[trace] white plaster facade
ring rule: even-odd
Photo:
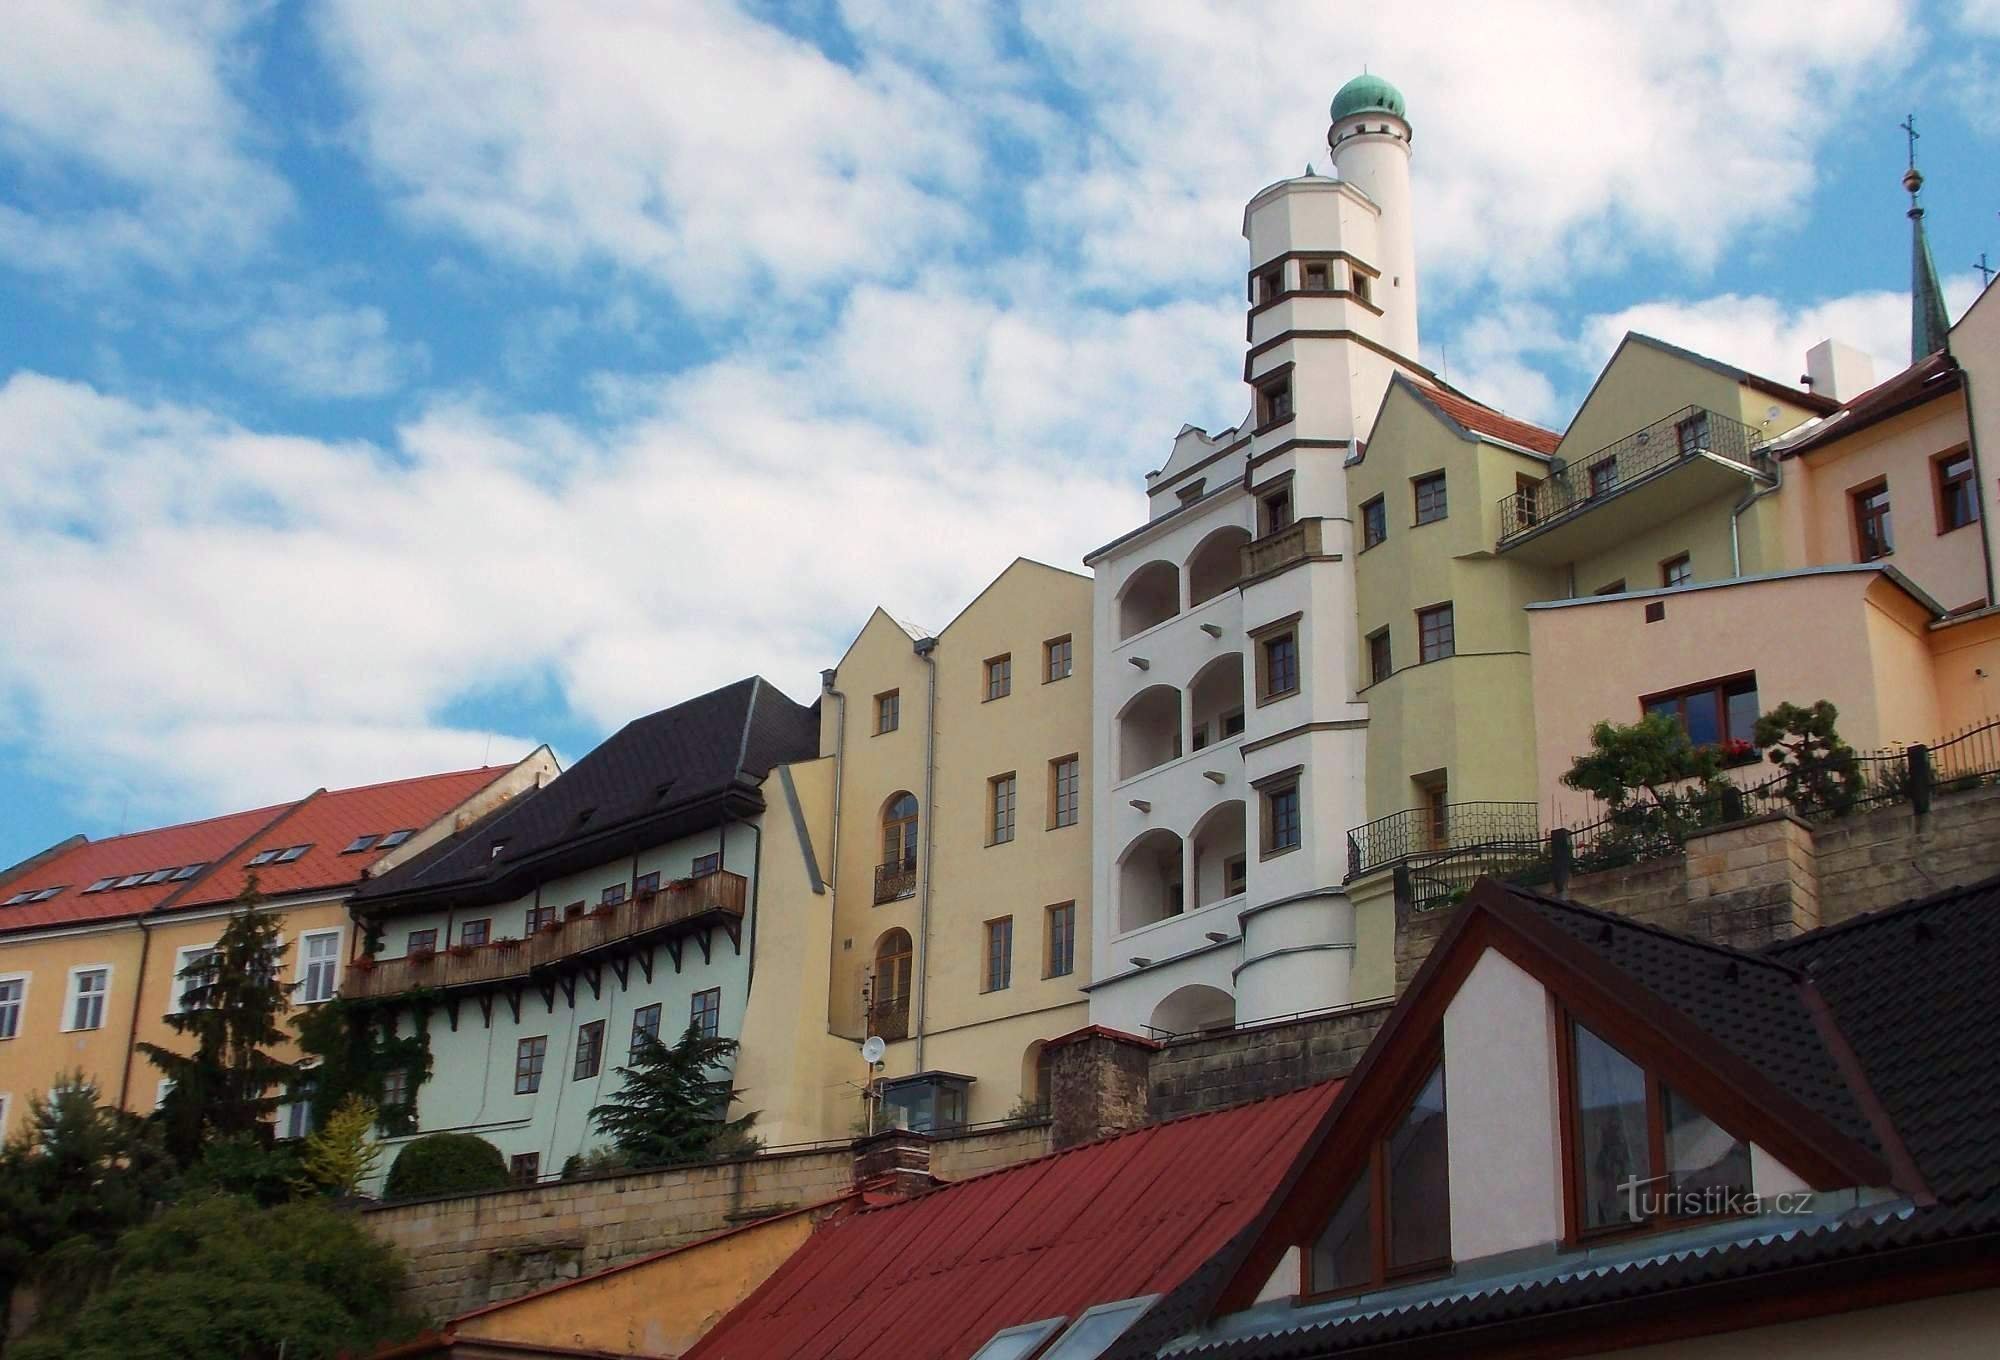
[[[1409,125],[1396,114],[1374,110],[1345,117],[1328,129],[1335,173],[1279,181],[1252,198],[1243,217],[1250,261],[1246,370],[1253,411],[1237,428],[1215,434],[1184,427],[1164,467],[1148,476],[1149,522],[1089,556],[1095,574],[1093,740],[1095,912],[1091,1022],[1131,1032],[1188,1031],[1372,999],[1352,995],[1354,914],[1343,890],[1345,829],[1364,820],[1365,707],[1354,643],[1353,533],[1344,474],[1397,370],[1416,372],[1417,298],[1409,205]],[[1302,834],[1297,848],[1272,851],[1266,802],[1274,787],[1296,779]],[[1296,645],[1298,685],[1269,696],[1259,650],[1275,632],[1289,632]]]

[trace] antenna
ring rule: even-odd
[[[867,1070],[867,1077],[863,1089],[864,1098],[868,1107],[868,1133],[871,1137],[876,1130],[876,1121],[881,1094],[877,1080],[877,1070],[886,1052],[886,1043],[880,1036],[870,1035],[860,1046],[859,1051]]]

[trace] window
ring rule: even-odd
[[[1304,291],[1319,292],[1332,291],[1332,265],[1326,261],[1307,261],[1302,264],[1302,287]]]
[[[720,1025],[720,988],[712,988],[693,993],[690,1006],[690,1027],[699,1031],[703,1038],[712,1039],[719,1037]]]
[[[123,889],[138,885],[144,878],[144,873],[134,873],[121,878],[114,886],[118,889]],[[29,894],[21,894],[19,900],[26,900]]]
[[[1420,663],[1427,663],[1449,658],[1455,654],[1455,635],[1453,607],[1447,603],[1418,611],[1417,615],[1420,641]]]
[[[1263,674],[1262,698],[1269,700],[1295,693],[1299,688],[1299,659],[1296,635],[1289,631],[1261,639],[1260,646]]]
[[[438,929],[430,929],[414,930],[409,933],[406,951],[408,955],[430,954],[435,952],[438,938]]]
[[[407,1107],[410,1103],[409,1074],[405,1069],[394,1069],[384,1073],[382,1081],[382,1093],[381,1106],[386,1109]]]
[[[1386,627],[1369,635],[1367,639],[1370,671],[1370,684],[1378,684],[1393,676],[1393,667],[1390,632]]]
[[[1893,534],[1889,496],[1886,480],[1851,493],[1857,545],[1858,561],[1876,560],[1893,553]]]
[[[605,1020],[596,1020],[585,1024],[579,1028],[573,1075],[573,1080],[582,1080],[596,1077],[600,1071],[604,1046]]]
[[[1057,1317],[1009,1327],[998,1331],[972,1356],[970,1360],[1026,1360],[1038,1352],[1043,1342],[1062,1327],[1065,1318]]]
[[[1290,420],[1294,415],[1290,372],[1286,371],[1276,377],[1267,379],[1257,385],[1257,403],[1260,427],[1268,427]]]
[[[1643,713],[1662,713],[1677,719],[1695,746],[1751,742],[1760,711],[1754,672],[1641,699]]]
[[[1302,842],[1302,829],[1300,791],[1297,781],[1293,779],[1264,790],[1264,826],[1263,849],[1266,857],[1298,848]]]
[[[893,796],[884,807],[882,829],[882,859],[878,868],[875,900],[877,904],[913,893],[918,837],[918,802],[911,793],[902,792]]]
[[[634,1014],[629,1049],[630,1056],[637,1057],[648,1043],[658,1042],[662,1011],[661,1003],[655,1003],[638,1009]]]
[[[1353,296],[1359,301],[1372,304],[1372,281],[1370,276],[1361,270],[1350,265],[1349,273],[1350,289]]]
[[[1714,1124],[1665,1083],[1572,1018],[1562,1030],[1566,1050],[1560,1055],[1568,1084],[1564,1111],[1574,1155],[1568,1174],[1572,1226],[1576,1237],[1645,1225],[1660,1219],[1708,1218],[1736,1211],[1734,1205],[1752,1189],[1749,1145]]]
[[[906,1036],[912,981],[913,946],[908,932],[898,927],[887,932],[877,942],[871,992],[871,1009],[868,1026],[870,1033],[889,1039],[899,1039]]]
[[[1045,665],[1045,684],[1068,677],[1073,673],[1073,643],[1070,634],[1046,641],[1044,645]]]
[[[1588,497],[1595,498],[1609,494],[1615,487],[1617,480],[1617,466],[1616,457],[1603,459],[1588,468]]]
[[[517,1046],[517,1057],[514,1089],[516,1094],[528,1094],[538,1092],[547,1050],[547,1036],[535,1036],[519,1039]]]
[[[1230,897],[1241,895],[1247,891],[1247,856],[1240,854],[1225,857],[1223,869],[1223,896]]]
[[[891,690],[875,696],[876,726],[875,730],[878,735],[898,730],[900,723],[900,701],[899,690]]]
[[[1676,423],[1676,437],[1679,456],[1688,457],[1708,448],[1710,443],[1708,415],[1707,411],[1698,411]]]
[[[95,966],[72,969],[69,974],[70,995],[64,1011],[68,1022],[62,1027],[66,1031],[94,1030],[103,1027],[110,972],[108,967]]]
[[[284,1107],[283,1130],[281,1137],[288,1139],[302,1139],[313,1132],[312,1104],[317,1090],[317,1078],[309,1074],[298,1077],[292,1085],[289,1104]]]
[[[1369,1159],[1307,1252],[1306,1291],[1315,1295],[1346,1293],[1380,1286],[1393,1279],[1442,1271],[1450,1268],[1450,1207],[1444,1074],[1441,1061],[1433,1067],[1400,1119],[1368,1148]]]
[[[721,853],[718,851],[696,856],[691,865],[690,877],[703,877],[718,873],[721,868]]]
[[[1013,934],[1013,918],[1009,916],[985,922],[985,946],[984,991],[989,992],[1007,989],[1011,983],[1011,969]]]
[[[960,1127],[966,1123],[967,1079],[939,1074],[922,1076],[883,1083],[883,1108],[891,1127],[900,1127],[922,1132],[934,1132]]]
[[[1621,578],[1597,589],[1593,594],[1599,596],[1622,594],[1626,591],[1627,585],[1625,578]]]
[[[1046,907],[1046,936],[1047,942],[1045,976],[1052,978],[1071,975],[1075,968],[1075,945],[1076,909],[1073,901]]]
[[[167,881],[175,871],[171,867],[154,871],[146,876],[142,881],[142,886],[148,886]],[[56,895],[61,889],[52,889],[36,894],[32,900],[39,901]]]
[[[984,664],[985,682],[985,697],[988,702],[1011,694],[1011,653],[988,659]]]
[[[1972,524],[1979,519],[1978,497],[1970,451],[1960,450],[1943,456],[1934,461],[1938,510],[1938,532],[1944,533]]]
[[[1014,839],[1016,807],[1016,778],[1013,772],[989,779],[989,811],[990,845],[1010,842]]]
[[[531,1152],[513,1155],[510,1159],[509,1166],[510,1177],[515,1184],[531,1186],[539,1180],[539,1152]]]
[[[116,876],[98,879],[82,890],[86,894],[104,891],[111,887],[116,881]]]
[[[375,834],[368,834],[355,837],[341,852],[343,855],[359,853],[367,850],[374,846],[380,837]]]
[[[1080,758],[1073,754],[1050,762],[1050,792],[1051,826],[1057,828],[1078,824],[1080,810]]]
[[[1690,554],[1683,553],[1666,561],[1661,564],[1661,579],[1663,587],[1674,588],[1692,584],[1693,578]]]
[[[249,866],[259,866],[275,861],[282,852],[280,849],[262,850],[248,861]],[[136,883],[142,879],[144,875],[132,875],[131,882]]]
[[[401,829],[384,835],[377,844],[376,849],[381,850],[393,848],[401,845],[410,839],[415,833],[415,829]]]
[[[579,900],[571,903],[563,908],[562,916],[565,921],[579,919],[585,914],[585,903]]]
[[[338,930],[304,934],[301,938],[302,973],[300,983],[300,1001],[309,1004],[331,1000],[336,992],[338,960],[341,936]]]
[[[1519,531],[1531,528],[1538,522],[1542,480],[1523,474],[1517,474],[1515,483],[1516,493],[1513,499],[1513,530]]]
[[[1283,266],[1282,261],[1258,272],[1255,277],[1256,287],[1256,301],[1261,304],[1273,301],[1283,293]]]
[[[1448,514],[1445,473],[1438,472],[1413,479],[1415,503],[1415,524],[1422,525],[1441,520]]]
[[[300,859],[311,849],[311,845],[297,845],[286,848],[277,854],[275,862],[283,864],[295,862]]]
[[[27,978],[23,976],[0,978],[0,1040],[13,1039],[19,1035],[24,1007]]]
[[[527,910],[525,921],[525,933],[531,936],[540,930],[555,924],[557,918],[555,905],[534,906]]]
[[[1376,496],[1362,505],[1363,550],[1376,546],[1386,539],[1386,504],[1383,496]]]
[[[600,906],[614,906],[625,901],[628,893],[627,885],[620,883],[603,888],[600,897]]]
[[[459,929],[459,943],[464,946],[478,947],[487,944],[491,936],[491,918],[480,918],[462,922]]]
[[[1267,535],[1278,533],[1290,527],[1294,521],[1292,498],[1289,487],[1284,487],[1265,496],[1260,500],[1263,523],[1263,532]]]
[[[1441,774],[1419,782],[1425,828],[1429,847],[1433,849],[1445,849],[1450,844],[1448,781]]]

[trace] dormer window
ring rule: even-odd
[[[1569,1176],[1569,1226],[1572,1239],[1643,1228],[1656,1223],[1718,1217],[1740,1212],[1752,1190],[1749,1146],[1718,1126],[1671,1087],[1580,1023],[1570,1020],[1563,1028],[1565,1145],[1571,1149]]]
[[[1367,1161],[1306,1254],[1305,1292],[1321,1296],[1359,1292],[1401,1278],[1442,1272],[1450,1269],[1450,1211],[1444,1071],[1441,1056],[1431,1067],[1398,1120],[1370,1145]]]

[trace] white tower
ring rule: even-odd
[[[1360,188],[1380,210],[1377,243],[1381,276],[1375,301],[1383,310],[1384,343],[1412,362],[1418,356],[1418,294],[1410,195],[1411,132],[1403,96],[1393,85],[1377,76],[1363,75],[1344,84],[1332,102],[1328,142],[1338,177]]]

